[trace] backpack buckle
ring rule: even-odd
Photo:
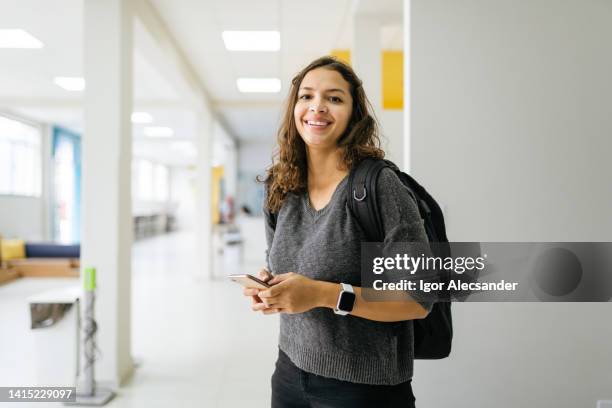
[[[366,189],[364,185],[363,188],[363,194],[361,197],[357,197],[356,189],[353,190],[353,198],[357,201],[361,202],[362,201],[366,198]]]

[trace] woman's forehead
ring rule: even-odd
[[[300,85],[300,89],[305,88],[312,90],[326,91],[331,90],[341,90],[348,92],[350,87],[349,83],[345,80],[339,72],[335,70],[323,68],[317,68],[308,72],[303,79]]]

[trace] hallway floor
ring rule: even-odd
[[[215,270],[216,279],[196,278],[195,238],[193,234],[176,233],[136,242],[133,249],[132,312],[132,353],[136,366],[133,378],[118,391],[118,396],[107,406],[112,407],[269,407],[271,377],[277,353],[278,316],[264,316],[250,311],[250,300],[242,296],[240,287],[222,277],[233,262],[233,270],[255,273],[260,265],[237,265],[239,257],[229,253]],[[74,284],[76,280],[30,278],[17,281],[0,287],[0,385],[27,385],[36,382],[36,362],[29,358],[32,345],[26,297],[41,291]],[[5,362],[21,357],[24,364],[7,370]],[[36,403],[35,407],[60,405]]]

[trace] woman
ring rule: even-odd
[[[331,57],[324,57],[313,61],[292,80],[287,109],[278,136],[279,149],[272,166],[267,172],[265,203],[268,269],[260,271],[259,276],[273,286],[267,290],[245,289],[243,294],[253,297],[252,309],[266,314],[281,313],[281,322],[278,359],[272,381],[272,407],[414,407],[411,385],[413,362],[413,335],[412,320],[426,317],[432,305],[425,302],[365,302],[361,296],[360,279],[360,242],[366,240],[363,231],[351,214],[346,201],[348,175],[352,167],[367,157],[382,158],[376,123],[368,109],[368,104],[361,82],[349,66]],[[428,242],[415,204],[393,170],[384,169],[376,185],[386,242]]]

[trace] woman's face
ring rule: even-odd
[[[323,68],[317,68],[308,72],[303,79],[298,90],[298,98],[294,110],[294,119],[298,131],[308,148],[325,149],[335,149],[338,141],[346,129],[351,117],[353,101],[350,91],[350,84],[344,79],[340,73],[334,70]]]

